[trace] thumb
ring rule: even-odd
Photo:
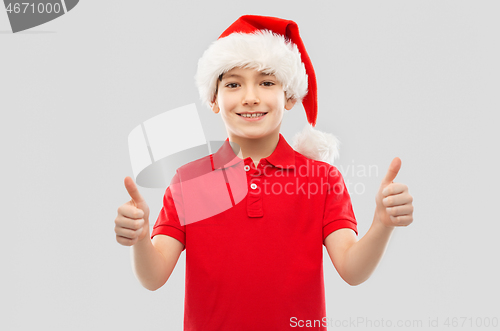
[[[142,196],[139,192],[136,185],[131,177],[127,176],[124,181],[125,186],[130,196],[135,203],[139,203],[144,201],[143,197]]]
[[[382,186],[386,186],[392,183],[393,181],[396,177],[401,167],[401,160],[398,156],[392,160],[392,161],[384,178],[382,181]]]

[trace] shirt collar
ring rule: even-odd
[[[295,152],[291,146],[287,142],[280,132],[279,134],[279,140],[275,149],[270,156],[264,158],[265,160],[276,167],[284,169],[295,169]],[[222,168],[223,166],[226,168],[235,165],[245,160],[238,157],[234,152],[231,146],[228,138],[213,156],[212,160],[214,169]]]

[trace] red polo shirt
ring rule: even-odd
[[[162,209],[154,226],[151,238],[159,234],[171,236],[183,243],[186,251],[186,276],[184,330],[191,331],[232,330],[297,330],[299,320],[311,323],[307,330],[326,330],[326,315],[323,270],[323,240],[332,232],[341,228],[350,228],[357,233],[357,225],[350,198],[342,177],[337,168],[324,162],[312,160],[293,150],[280,133],[278,145],[269,157],[261,159],[257,168],[250,157],[243,159],[236,157],[227,139],[217,152],[179,168],[164,196]]]

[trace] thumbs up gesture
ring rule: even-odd
[[[412,204],[413,198],[408,191],[408,187],[404,184],[392,182],[396,177],[401,167],[401,160],[397,157],[392,160],[392,161],[376,196],[376,215],[381,223],[387,227],[402,226],[406,226],[412,223],[413,219],[413,206]]]
[[[149,236],[149,208],[145,201],[139,192],[135,183],[130,177],[126,177],[124,181],[125,186],[131,198],[132,199],[118,208],[118,214],[115,220],[115,230],[117,242],[125,246],[129,246],[133,245],[147,236]]]

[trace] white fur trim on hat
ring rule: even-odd
[[[301,154],[311,159],[326,162],[333,165],[334,161],[339,155],[339,148],[340,142],[334,135],[314,129],[308,122],[303,130],[295,134],[293,138],[292,148]]]
[[[195,78],[202,102],[209,107],[215,95],[218,77],[236,67],[255,69],[262,72],[275,75],[277,79],[283,86],[287,99],[295,98],[299,103],[308,91],[308,79],[304,65],[301,60],[301,55],[296,45],[292,42],[286,41],[285,37],[268,30],[259,30],[253,33],[233,33],[212,43],[199,60],[197,72]]]

